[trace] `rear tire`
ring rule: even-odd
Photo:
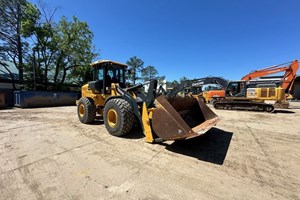
[[[94,104],[93,100],[85,97],[81,97],[83,98],[80,98],[78,103],[77,108],[78,117],[81,123],[88,124],[94,121],[94,120],[96,116],[96,108]]]
[[[106,104],[104,108],[103,119],[107,130],[111,135],[116,136],[121,136],[126,134],[132,129],[134,122],[134,116],[133,111],[131,106],[126,100],[118,98],[110,100],[106,103]]]

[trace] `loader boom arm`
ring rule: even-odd
[[[297,71],[299,67],[299,64],[297,60],[294,60],[294,61],[287,63],[279,65],[277,65],[262,69],[253,71],[250,73],[244,76],[241,80],[243,80],[247,81],[255,78],[262,77],[268,75],[277,73],[281,72],[285,72],[284,76],[283,77],[281,87],[284,88],[286,92],[290,93],[296,76]],[[286,64],[291,64],[287,66]]]

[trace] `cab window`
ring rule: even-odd
[[[103,80],[103,75],[104,73],[102,68],[100,68],[99,70],[98,68],[97,80]]]

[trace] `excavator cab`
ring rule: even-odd
[[[157,94],[157,80],[153,80],[142,84],[138,84],[131,87],[125,88],[125,79],[126,65],[116,62],[107,60],[103,60],[92,63],[93,71],[93,80],[82,86],[82,96],[77,102],[77,111],[80,122],[87,124],[93,122],[97,114],[103,119],[106,129],[111,135],[118,136],[122,136],[128,133],[133,127],[135,123],[141,124],[147,142],[155,142],[169,140],[182,140],[196,137],[206,132],[220,120],[218,116],[206,106],[204,102],[198,98],[188,97],[173,97]],[[147,91],[144,90],[144,86],[148,84]]]
[[[246,81],[240,80],[242,81],[235,81],[229,82],[229,83],[225,91],[225,97],[229,99],[240,100],[246,100],[248,99],[260,101],[267,100],[275,100],[279,101],[283,100],[284,95],[284,91],[285,90],[280,87],[279,87],[274,83],[270,83],[267,81],[260,81],[254,80]]]
[[[232,81],[231,83],[230,81],[225,91],[225,96],[228,97],[246,97],[246,91],[247,85],[245,81]]]

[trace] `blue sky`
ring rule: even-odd
[[[153,65],[158,71],[160,75],[165,75],[169,81],[185,76],[189,78],[198,78],[208,76],[219,76],[232,80],[238,80],[250,71],[300,58],[300,0],[184,0],[75,0],[43,0],[51,8],[59,7],[55,19],[58,20],[63,15],[70,19],[74,14],[82,21],[86,21],[89,25],[94,34],[94,44],[100,53],[100,59],[110,59],[125,63],[131,56],[137,56],[145,62],[144,66]],[[30,1],[36,3],[36,0]]]

